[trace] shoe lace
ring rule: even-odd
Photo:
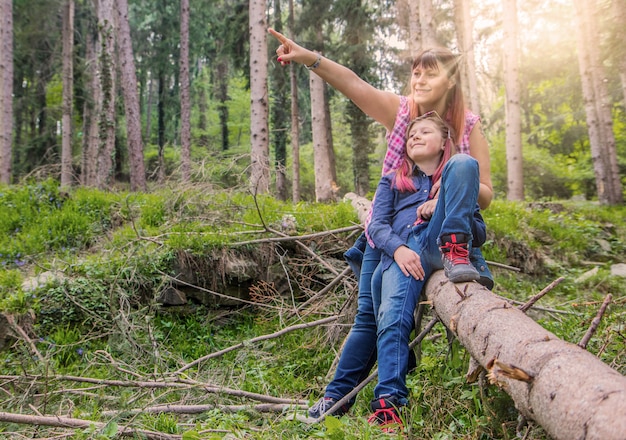
[[[375,422],[382,426],[392,424],[402,425],[402,421],[396,412],[394,408],[382,408],[376,410],[368,419],[368,423],[372,424]]]
[[[320,412],[320,414],[324,413],[334,405],[335,401],[331,399],[328,399],[322,398],[315,403],[312,408],[313,411]]]
[[[469,252],[468,248],[467,243],[458,243],[448,242],[441,246],[442,253],[453,265],[462,264],[470,264],[469,259]]]

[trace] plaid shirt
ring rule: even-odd
[[[386,138],[388,146],[382,168],[382,177],[399,167],[406,147],[406,132],[410,119],[410,110],[408,97],[404,96],[400,96],[400,103],[393,129],[387,133]],[[465,110],[465,126],[462,138],[461,143],[458,147],[458,153],[465,154],[470,154],[470,135],[472,130],[480,118],[469,110]],[[372,212],[371,206],[365,222],[365,234],[371,247],[375,247],[367,232],[367,228],[371,220]]]

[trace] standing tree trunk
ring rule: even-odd
[[[0,0],[0,183],[9,184],[11,180],[12,158],[13,107],[13,23],[12,0]]]
[[[228,125],[229,113],[228,102],[229,100],[228,89],[229,64],[227,56],[220,56],[217,61],[216,65],[215,86],[215,92],[214,92],[218,102],[217,107],[219,116],[222,145],[222,150],[226,152],[229,148],[229,129]]]
[[[335,196],[336,184],[334,180],[332,166],[333,160],[330,155],[329,139],[327,135],[328,131],[325,107],[325,82],[318,76],[314,74],[310,74],[311,117],[314,158],[315,192],[316,202],[326,202],[335,200]]]
[[[251,0],[249,12],[250,54],[251,132],[251,190],[253,194],[267,193],[269,189],[269,153],[268,118],[269,114],[268,101],[268,88],[267,84],[268,72],[266,7],[266,0]]]
[[[271,136],[275,159],[275,175],[276,197],[284,202],[287,198],[286,164],[287,160],[287,126],[289,118],[288,113],[288,100],[287,88],[288,86],[283,69],[278,68],[274,68],[271,74],[273,103],[271,110],[272,136]],[[276,31],[283,33],[281,0],[274,0],[274,24]]]
[[[480,115],[480,107],[477,80],[474,47],[473,30],[469,0],[454,0],[454,12],[457,38],[462,55],[461,69],[463,81],[463,87],[464,95],[467,99],[469,108],[476,114]]]
[[[611,105],[605,81],[606,77],[597,46],[596,38],[598,34],[595,19],[595,0],[574,0],[578,25],[577,42],[580,74],[588,128],[599,203],[613,205],[621,204],[623,200],[621,184],[617,162],[617,157],[611,110]]]
[[[503,0],[503,26],[504,30],[503,51],[505,94],[506,143],[507,173],[508,188],[507,195],[508,200],[519,201],[524,199],[523,159],[522,154],[520,97],[519,73],[518,26],[516,0]]]
[[[114,63],[115,58],[114,37],[115,28],[113,4],[113,0],[98,0],[98,26],[100,34],[99,55],[101,97],[101,105],[96,106],[100,110],[98,126],[99,140],[97,174],[97,187],[101,189],[111,188],[115,150],[115,109],[116,71]]]
[[[355,193],[364,196],[370,191],[369,155],[373,150],[369,130],[372,120],[351,101],[346,101],[346,119],[349,125],[352,140],[353,172]],[[346,18],[343,39],[351,49],[348,55],[348,66],[361,78],[366,77],[371,70],[367,47],[370,26],[369,11],[365,10],[361,0],[355,0],[353,5],[355,12]]]
[[[298,103],[298,87],[296,69],[295,63],[291,63],[289,71],[290,75],[291,99],[291,134],[292,156],[292,202],[297,204],[300,200],[300,146],[299,140],[300,136],[300,127]],[[294,22],[294,0],[289,0],[288,26],[291,39],[295,41]]]
[[[74,21],[74,0],[66,0],[63,13],[63,72],[62,76],[63,88],[62,117],[62,138],[61,161],[61,186],[67,188],[72,185],[72,114],[73,92],[73,55]]]
[[[189,0],[181,0],[180,57],[180,80],[181,88],[180,92],[181,108],[181,174],[182,182],[186,183],[190,181],[190,165],[191,132],[190,119],[191,115],[190,94],[189,59]]]
[[[420,8],[419,6],[420,0],[408,0],[408,19],[409,41],[408,45],[411,58],[415,58],[422,47],[422,40],[420,18]]]
[[[137,78],[132,46],[128,16],[128,0],[117,0],[118,8],[119,38],[119,54],[121,78],[121,85],[124,97],[127,131],[130,168],[130,186],[132,191],[146,191],[146,182],[141,125],[141,120]]]
[[[419,11],[420,31],[422,42],[422,48],[427,48],[437,46],[438,42],[436,31],[436,26],[433,7],[432,0],[419,0]]]
[[[615,42],[612,49],[616,57],[617,63],[619,66],[619,73],[621,82],[623,97],[623,105],[626,105],[626,48],[623,42],[623,27],[626,22],[626,2],[618,0],[614,0],[612,1],[614,21],[613,22],[613,37]]]
[[[97,172],[99,137],[98,120],[100,113],[100,107],[102,103],[101,96],[100,78],[98,74],[97,64],[98,60],[97,50],[97,46],[99,38],[96,23],[90,20],[86,37],[85,35],[86,83],[87,96],[83,108],[83,132],[81,170],[81,176],[80,180],[82,185],[94,187],[97,186]],[[97,9],[97,4],[93,6]]]

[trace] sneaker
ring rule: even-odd
[[[371,409],[373,413],[368,419],[368,423],[373,424],[378,424],[381,428],[382,432],[392,434],[403,430],[403,420],[400,418],[399,409],[403,406],[398,404],[397,400],[392,396],[389,397],[374,399],[371,403]]]
[[[480,276],[477,282],[485,287],[490,290],[493,290],[494,284],[493,276],[482,253],[480,248],[471,247],[470,256],[470,263],[475,267],[478,272]]]
[[[323,397],[318,400],[313,406],[308,409],[308,413],[311,418],[319,418],[335,405],[337,401],[336,399],[328,397]],[[338,417],[340,417],[346,413],[347,413],[351,406],[346,404],[340,407],[334,411],[331,415]]]
[[[477,270],[470,262],[468,245],[469,239],[469,235],[458,233],[460,234],[453,234],[443,235],[439,241],[441,256],[445,274],[449,280],[455,283],[466,282],[478,280],[480,276]]]

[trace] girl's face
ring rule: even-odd
[[[445,108],[445,102],[448,91],[454,86],[454,82],[449,78],[444,68],[438,63],[438,68],[427,68],[420,65],[413,70],[411,80],[411,89],[414,101],[421,107],[426,109],[441,108]]]
[[[441,155],[444,149],[445,140],[443,136],[440,128],[436,122],[428,119],[424,119],[413,123],[408,134],[406,147],[408,157],[415,163],[423,162],[429,160],[438,159]]]

